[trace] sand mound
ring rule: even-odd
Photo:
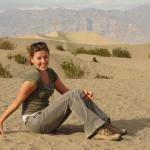
[[[67,42],[68,41],[69,41],[71,40],[67,38],[65,34],[66,33],[60,32],[50,32],[50,33],[46,35],[48,37],[52,39],[59,40],[63,40]]]
[[[45,35],[37,33],[33,33],[33,34],[18,36],[16,36],[16,38],[20,38],[29,39],[46,39],[48,37]]]
[[[46,35],[46,36],[60,40],[67,40],[68,42],[77,43],[87,44],[98,45],[106,45],[119,44],[119,42],[114,40],[113,39],[102,36],[101,36],[98,34],[94,32],[53,32]]]

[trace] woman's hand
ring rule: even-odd
[[[4,135],[3,124],[2,120],[1,119],[0,117],[0,134]]]
[[[90,100],[94,100],[93,93],[90,91],[84,89],[83,91],[84,97]]]

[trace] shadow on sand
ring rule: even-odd
[[[19,133],[27,133],[31,131],[25,130],[12,130],[10,131],[5,131],[6,134],[10,134]]]
[[[127,129],[128,133],[128,135],[133,136],[134,136],[141,130],[145,128],[150,128],[150,118],[138,118],[140,119],[125,120],[116,120],[112,121],[112,124],[120,128],[124,128]]]
[[[66,124],[64,125],[63,125],[57,129],[54,133],[57,134],[72,134],[78,132],[84,132],[84,128],[83,125],[78,125]]]
[[[141,130],[145,128],[150,128],[150,118],[138,118],[140,119],[124,120],[116,120],[112,121],[112,124],[119,128],[123,128],[127,129],[128,133],[129,134],[127,135],[134,136]],[[84,132],[84,130],[83,125],[75,125],[67,124],[62,126],[54,133],[59,134],[71,134],[77,132]]]

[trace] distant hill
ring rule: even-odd
[[[38,33],[46,35],[47,34],[54,31],[63,32],[72,32],[85,31],[96,32],[101,35],[115,39],[123,42],[134,43],[141,43],[150,42],[150,3],[149,5],[145,5],[129,10],[124,11],[116,10],[101,10],[89,8],[90,9],[76,10],[72,10],[59,8],[55,9],[37,10],[10,10],[0,13],[0,36],[9,36],[22,35],[34,33]]]

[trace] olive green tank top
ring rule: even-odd
[[[41,78],[40,73],[36,68],[33,68],[32,72],[28,73],[25,77],[25,81],[31,81],[36,83],[37,85],[37,86],[36,90],[33,91],[27,99],[23,102],[22,107],[22,115],[28,115],[41,110],[48,106],[49,104],[49,97],[53,94],[55,86],[55,81],[57,80],[58,76],[54,70],[50,68],[47,69],[48,74],[50,82],[50,85],[48,86],[43,82]]]

